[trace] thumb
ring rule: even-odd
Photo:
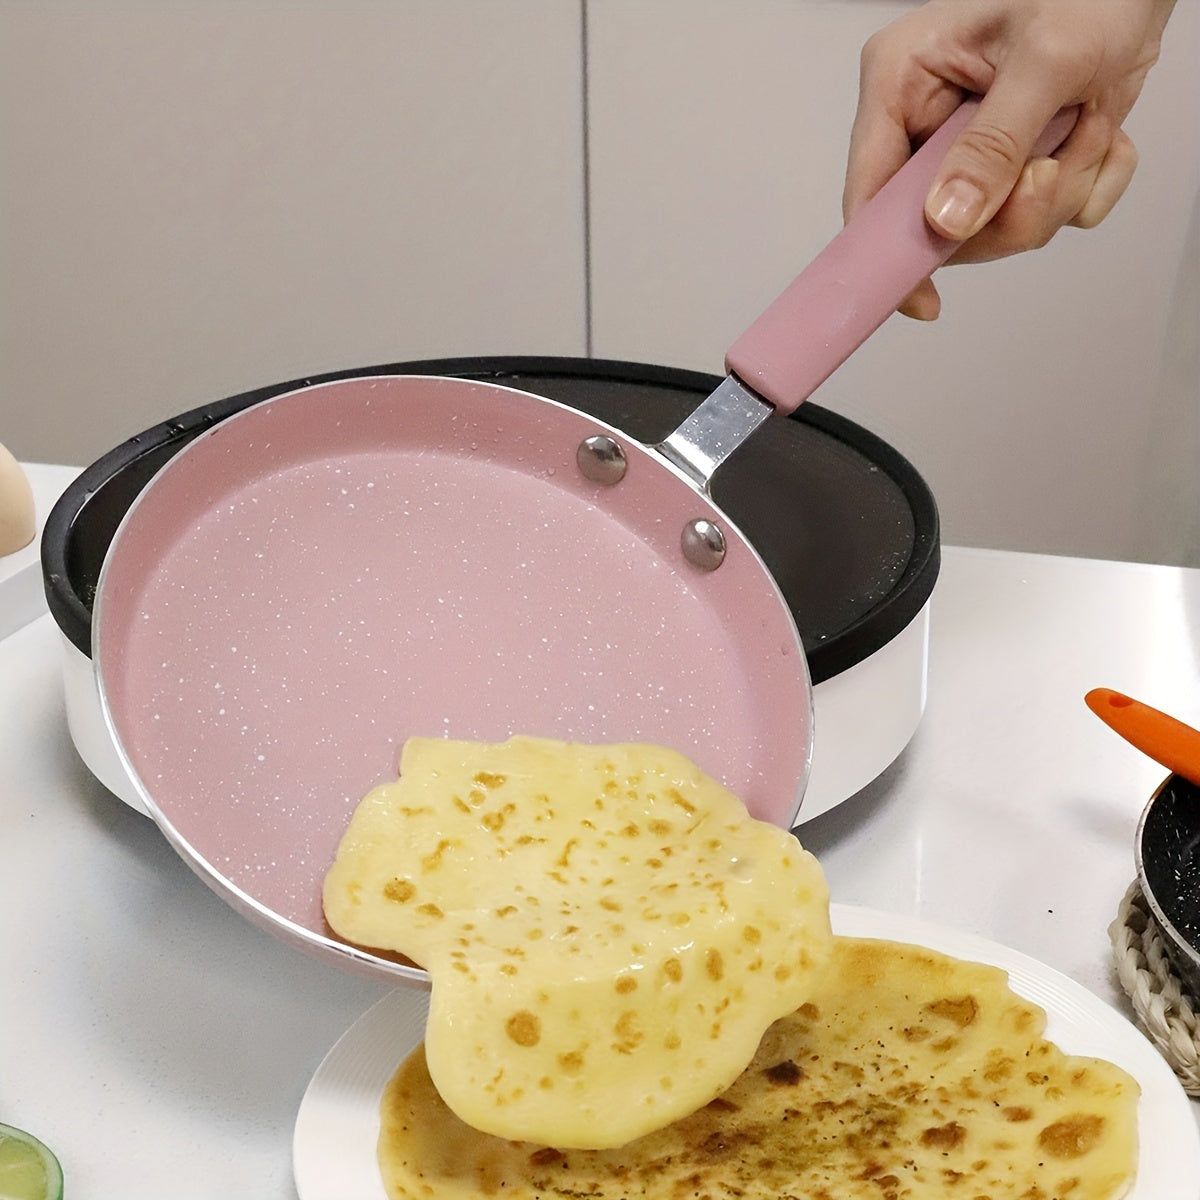
[[[999,210],[1015,186],[1041,132],[1058,107],[1054,99],[1039,100],[1028,92],[1009,101],[999,81],[981,102],[979,108],[948,151],[928,193],[925,206],[926,217],[937,233],[960,242],[977,234]]]

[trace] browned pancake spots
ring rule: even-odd
[[[791,1060],[784,1060],[766,1069],[762,1072],[773,1084],[782,1085],[797,1085],[804,1076],[803,1070],[798,1064]]]
[[[1038,1145],[1052,1157],[1064,1159],[1080,1158],[1098,1145],[1103,1133],[1105,1123],[1104,1118],[1096,1114],[1075,1114],[1055,1122],[1043,1129],[1038,1136]]]
[[[899,1189],[901,1180],[893,1174],[879,1175],[871,1179],[872,1183],[880,1188],[880,1200],[899,1200],[900,1194]],[[829,1200],[834,1200],[834,1193],[828,1193]],[[823,1196],[820,1200],[826,1200]]]
[[[557,1059],[559,1067],[568,1075],[576,1075],[582,1070],[584,1063],[584,1054],[579,1051],[570,1051],[559,1055]]]
[[[407,903],[415,894],[416,888],[410,881],[396,878],[392,880],[383,887],[383,895],[387,900],[399,903]]]
[[[515,812],[515,806],[510,804],[501,809],[485,812],[480,819],[482,825],[491,833],[499,833],[503,828],[509,815]]]
[[[444,854],[447,849],[451,848],[452,844],[448,839],[442,839],[431,853],[422,857],[421,864],[423,872],[428,873],[438,869],[442,864]]]
[[[509,1017],[504,1028],[508,1036],[515,1044],[528,1048],[537,1045],[541,1036],[541,1025],[538,1017],[527,1010],[520,1010]]]
[[[949,1150],[958,1147],[966,1137],[966,1130],[956,1122],[951,1121],[943,1125],[926,1128],[920,1135],[921,1144],[927,1147]]]
[[[962,1029],[974,1022],[978,1014],[978,1003],[971,994],[958,998],[943,998],[926,1005],[925,1010],[949,1020]]]
[[[752,1135],[747,1131],[717,1129],[695,1147],[695,1156],[702,1160],[723,1160],[741,1156],[753,1139]]]
[[[614,1048],[620,1053],[629,1054],[643,1041],[644,1035],[638,1026],[638,1014],[630,1009],[621,1013],[616,1022],[613,1030],[615,1037]]]
[[[688,801],[678,789],[672,787],[667,789],[667,795],[671,802],[681,808],[687,815],[691,816],[695,814],[696,810],[695,806]]]
[[[984,1070],[984,1078],[989,1082],[998,1083],[1010,1078],[1016,1063],[1012,1058],[1005,1056],[991,1058]]]

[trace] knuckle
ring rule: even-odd
[[[1031,68],[1048,77],[1078,83],[1091,74],[1104,56],[1104,41],[1097,28],[1082,27],[1052,19],[1036,19],[1025,26],[1019,47],[1021,56]]]
[[[891,57],[891,47],[892,41],[889,30],[885,28],[871,35],[862,45],[859,57],[860,68],[863,73],[870,73],[876,70]]]
[[[1095,228],[1103,222],[1115,206],[1119,197],[1115,195],[1098,195],[1094,192],[1067,223],[1076,228],[1087,230]]]
[[[1114,171],[1123,174],[1126,186],[1136,171],[1140,160],[1140,155],[1136,145],[1124,131],[1118,128],[1114,135],[1106,161],[1112,161]]]
[[[1000,160],[1015,173],[1024,165],[1024,154],[1012,134],[1003,128],[983,121],[978,121],[966,129],[961,136],[958,151],[981,165],[991,165]]]
[[[1060,227],[1057,223],[1051,226],[1040,229],[1029,242],[1029,249],[1040,250],[1049,244],[1057,232]]]

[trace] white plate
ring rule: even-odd
[[[903,916],[833,904],[833,927],[841,935],[884,938],[923,946],[965,959],[992,964],[1009,972],[1012,989],[1047,1011],[1047,1036],[1067,1053],[1104,1057],[1131,1073],[1143,1089],[1139,1104],[1140,1162],[1136,1183],[1126,1200],[1197,1200],[1196,1180],[1200,1178],[1200,1138],[1186,1095],[1164,1060],[1140,1031],[1086,988],[1026,955],[966,933]],[[378,1002],[334,1045],[314,1075],[300,1106],[294,1134],[294,1177],[300,1200],[386,1200],[376,1161],[380,1097],[393,1072],[423,1037],[428,995],[424,992],[402,987]]]

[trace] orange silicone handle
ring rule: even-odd
[[[1171,771],[1200,786],[1200,731],[1150,706],[1111,689],[1098,688],[1086,693],[1085,702],[1096,715],[1131,744]]]

